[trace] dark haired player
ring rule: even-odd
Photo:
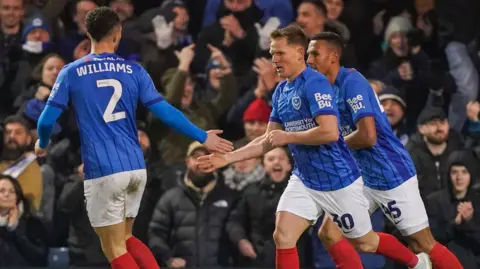
[[[403,235],[409,237],[411,249],[419,254],[420,263],[429,264],[427,252],[435,269],[454,269],[463,268],[457,259],[448,249],[436,242],[431,233],[425,208],[419,192],[415,167],[408,152],[394,134],[377,96],[366,79],[355,69],[340,67],[339,60],[342,54],[343,42],[340,36],[331,32],[325,32],[312,37],[309,45],[307,62],[313,68],[325,75],[333,87],[340,116],[340,123],[342,135],[360,167],[365,184],[365,193],[371,212],[375,211],[379,205],[384,213]],[[320,231],[320,237],[328,238],[327,242],[334,243],[344,237],[332,221],[328,220],[323,224],[325,229]],[[414,259],[406,265],[412,268],[425,268],[415,266]],[[407,253],[403,254],[402,249],[398,249],[396,254],[408,257]],[[341,227],[341,222],[336,224]]]
[[[297,240],[305,230],[321,216],[324,211],[342,224],[343,232],[347,237],[356,241],[361,249],[394,258],[397,251],[409,251],[391,235],[379,235],[373,231],[368,210],[368,203],[363,194],[363,181],[358,168],[343,139],[339,134],[338,112],[332,87],[325,76],[306,66],[304,59],[309,40],[298,26],[288,26],[272,32],[270,50],[279,75],[287,80],[280,83],[274,93],[272,100],[273,107],[266,133],[241,149],[225,154],[212,154],[198,158],[198,166],[207,172],[234,162],[260,156],[278,146],[289,145],[295,164],[292,176],[278,204],[274,237],[277,250],[276,269],[299,269],[299,262],[296,247]],[[343,238],[331,245],[327,250],[339,268],[348,269],[363,269],[359,256],[346,239]],[[378,243],[387,238],[388,244]],[[412,260],[418,258],[410,252]]]
[[[122,29],[120,20],[117,14],[108,7],[100,7],[88,13],[85,19],[88,35],[92,42],[92,49],[90,54],[65,66],[60,72],[48,100],[47,105],[38,122],[39,139],[36,144],[35,153],[40,156],[45,155],[53,124],[71,100],[76,112],[81,138],[81,146],[85,177],[84,188],[87,210],[90,221],[101,241],[102,248],[113,268],[144,269],[159,268],[152,254],[147,247],[132,235],[132,227],[139,208],[146,181],[146,174],[144,158],[138,142],[135,113],[138,100],[170,127],[187,136],[203,144],[210,150],[224,153],[233,149],[231,143],[216,136],[222,131],[216,130],[206,132],[193,125],[183,114],[165,101],[155,88],[149,76],[141,66],[133,62],[125,60],[114,53],[120,41]]]

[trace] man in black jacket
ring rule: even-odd
[[[208,267],[225,266],[230,265],[230,245],[225,232],[225,225],[231,206],[236,200],[235,193],[225,186],[219,174],[213,173],[201,173],[196,166],[196,159],[209,153],[199,142],[194,142],[188,148],[186,161],[187,171],[183,178],[183,184],[171,189],[164,194],[156,206],[148,230],[149,245],[159,264],[175,268],[210,266]]]
[[[447,168],[447,160],[450,153],[456,150],[462,149],[464,146],[463,141],[459,134],[450,128],[445,112],[441,108],[435,107],[426,107],[420,114],[418,118],[418,133],[411,137],[407,145],[409,151],[416,168],[418,177],[420,193],[424,198],[433,192],[442,189],[446,187],[447,178],[445,177]]]
[[[471,269],[479,268],[480,264],[480,195],[472,188],[477,178],[477,169],[478,163],[472,154],[466,151],[455,151],[448,157],[447,174],[448,179],[446,188],[433,193],[427,198],[426,204],[432,232],[437,239],[451,250],[458,258],[465,269]]]

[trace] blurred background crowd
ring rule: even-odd
[[[0,232],[0,267],[17,266],[108,266],[99,242],[87,218],[83,194],[83,177],[79,138],[74,112],[71,107],[55,125],[49,155],[41,160],[31,154],[36,137],[36,124],[60,69],[66,64],[88,54],[91,50],[84,23],[86,13],[98,6],[108,5],[118,12],[123,23],[123,38],[117,52],[122,57],[141,63],[149,73],[157,88],[171,104],[178,108],[194,123],[204,129],[224,129],[223,137],[233,140],[237,149],[264,133],[269,118],[272,92],[280,80],[269,58],[269,33],[296,21],[310,37],[323,31],[336,31],[347,42],[342,65],[356,68],[364,74],[376,92],[395,133],[410,152],[417,170],[421,194],[426,206],[434,236],[456,254],[466,269],[480,268],[480,200],[478,184],[480,161],[480,106],[478,102],[480,59],[480,2],[475,0],[117,0],[0,0]],[[206,268],[225,267],[248,268],[274,268],[275,247],[273,239],[276,206],[288,179],[293,164],[287,148],[277,148],[261,158],[239,162],[213,174],[203,174],[194,167],[195,158],[208,153],[204,147],[166,127],[140,105],[137,112],[138,137],[148,168],[148,182],[134,229],[134,234],[151,248],[159,264],[171,268]],[[303,235],[299,245],[302,267],[321,269],[334,268],[333,263],[315,235],[321,220]],[[361,255],[366,269],[403,268],[377,255]],[[375,230],[390,232],[403,239],[379,211],[371,215]]]

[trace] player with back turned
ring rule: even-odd
[[[342,54],[343,42],[340,36],[331,32],[324,32],[313,37],[309,45],[307,62],[313,68],[325,75],[333,86],[339,111],[342,135],[351,150],[361,169],[365,185],[365,194],[370,204],[370,212],[375,211],[379,206],[384,213],[403,235],[408,237],[410,248],[419,254],[422,260],[427,252],[435,269],[456,269],[463,268],[456,257],[447,249],[434,239],[429,228],[429,223],[425,208],[419,192],[415,167],[408,152],[394,134],[377,96],[366,79],[356,69],[340,67],[339,60]],[[320,237],[327,238],[333,243],[343,237],[333,222],[330,220],[324,223],[324,229],[320,231]],[[413,268],[413,263],[408,265]]]
[[[379,235],[373,231],[368,210],[368,203],[363,193],[363,181],[356,163],[343,139],[339,134],[339,125],[338,112],[332,87],[325,76],[306,66],[304,57],[308,44],[308,39],[304,32],[296,26],[292,25],[272,32],[270,52],[278,73],[285,80],[277,86],[272,99],[272,111],[266,133],[241,149],[225,154],[212,154],[198,158],[198,166],[205,171],[212,171],[233,162],[258,157],[278,146],[289,145],[295,164],[292,175],[278,205],[276,219],[276,228],[273,236],[276,246],[276,269],[300,269],[296,244],[301,234],[321,216],[323,212],[342,224],[343,233],[362,250],[383,255],[406,264],[396,256],[397,252],[408,252],[407,248],[391,235],[383,234]],[[358,269],[363,268],[358,254],[344,237],[326,248],[339,269]],[[410,252],[406,259],[418,260],[414,253]]]
[[[185,135],[203,144],[211,151],[224,153],[233,150],[232,143],[217,136],[222,131],[216,130],[206,132],[193,125],[180,111],[168,104],[156,90],[150,77],[140,65],[122,58],[114,53],[120,41],[122,29],[120,19],[114,11],[106,7],[100,7],[88,13],[85,19],[88,35],[92,42],[92,49],[90,54],[65,66],[59,74],[45,108],[38,121],[38,140],[35,147],[36,154],[40,156],[45,155],[53,125],[70,100],[75,110],[81,138],[81,151],[85,174],[84,191],[88,216],[91,223],[100,239],[103,251],[113,268],[144,269],[154,269],[159,267],[148,247],[132,235],[132,227],[139,208],[147,177],[143,154],[138,142],[135,113],[138,100],[142,103],[168,126]]]

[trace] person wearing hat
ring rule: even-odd
[[[32,54],[36,55],[40,55],[40,59],[41,58],[53,50],[52,45],[53,36],[52,31],[50,26],[44,19],[40,14],[34,14],[28,21],[23,31],[22,37],[23,41],[22,49],[26,52]]]
[[[220,174],[214,172],[208,173],[201,173],[196,164],[196,158],[208,154],[208,150],[201,144],[193,141],[188,147],[185,161],[187,169],[181,176],[181,184],[167,191],[160,199],[155,208],[148,230],[149,246],[160,265],[167,266],[171,268],[207,267],[230,266],[230,255],[229,242],[224,231],[231,206],[237,198],[233,191],[226,187]]]
[[[432,229],[432,233],[453,252],[454,252],[465,269],[473,268],[479,268],[480,264],[480,193],[476,190],[474,185],[478,182],[478,162],[471,152],[466,150],[452,152],[449,156],[446,169],[446,187],[431,194],[427,197],[426,204]]]
[[[378,96],[380,102],[384,109],[386,115],[395,134],[400,140],[403,145],[406,145],[408,141],[410,133],[408,131],[405,119],[405,110],[407,106],[404,97],[401,92],[392,86],[386,86]]]
[[[436,107],[427,107],[419,114],[417,122],[417,128],[418,132],[411,137],[407,145],[409,151],[416,168],[418,177],[420,192],[423,198],[435,191],[445,188],[448,185],[446,176],[448,167],[447,162],[450,152],[464,148],[464,141],[458,133],[451,129],[446,114],[442,108]]]
[[[245,135],[244,141],[249,142],[260,136],[264,134],[267,128],[267,126],[272,109],[265,99],[257,98],[248,106],[243,115],[243,120]]]

